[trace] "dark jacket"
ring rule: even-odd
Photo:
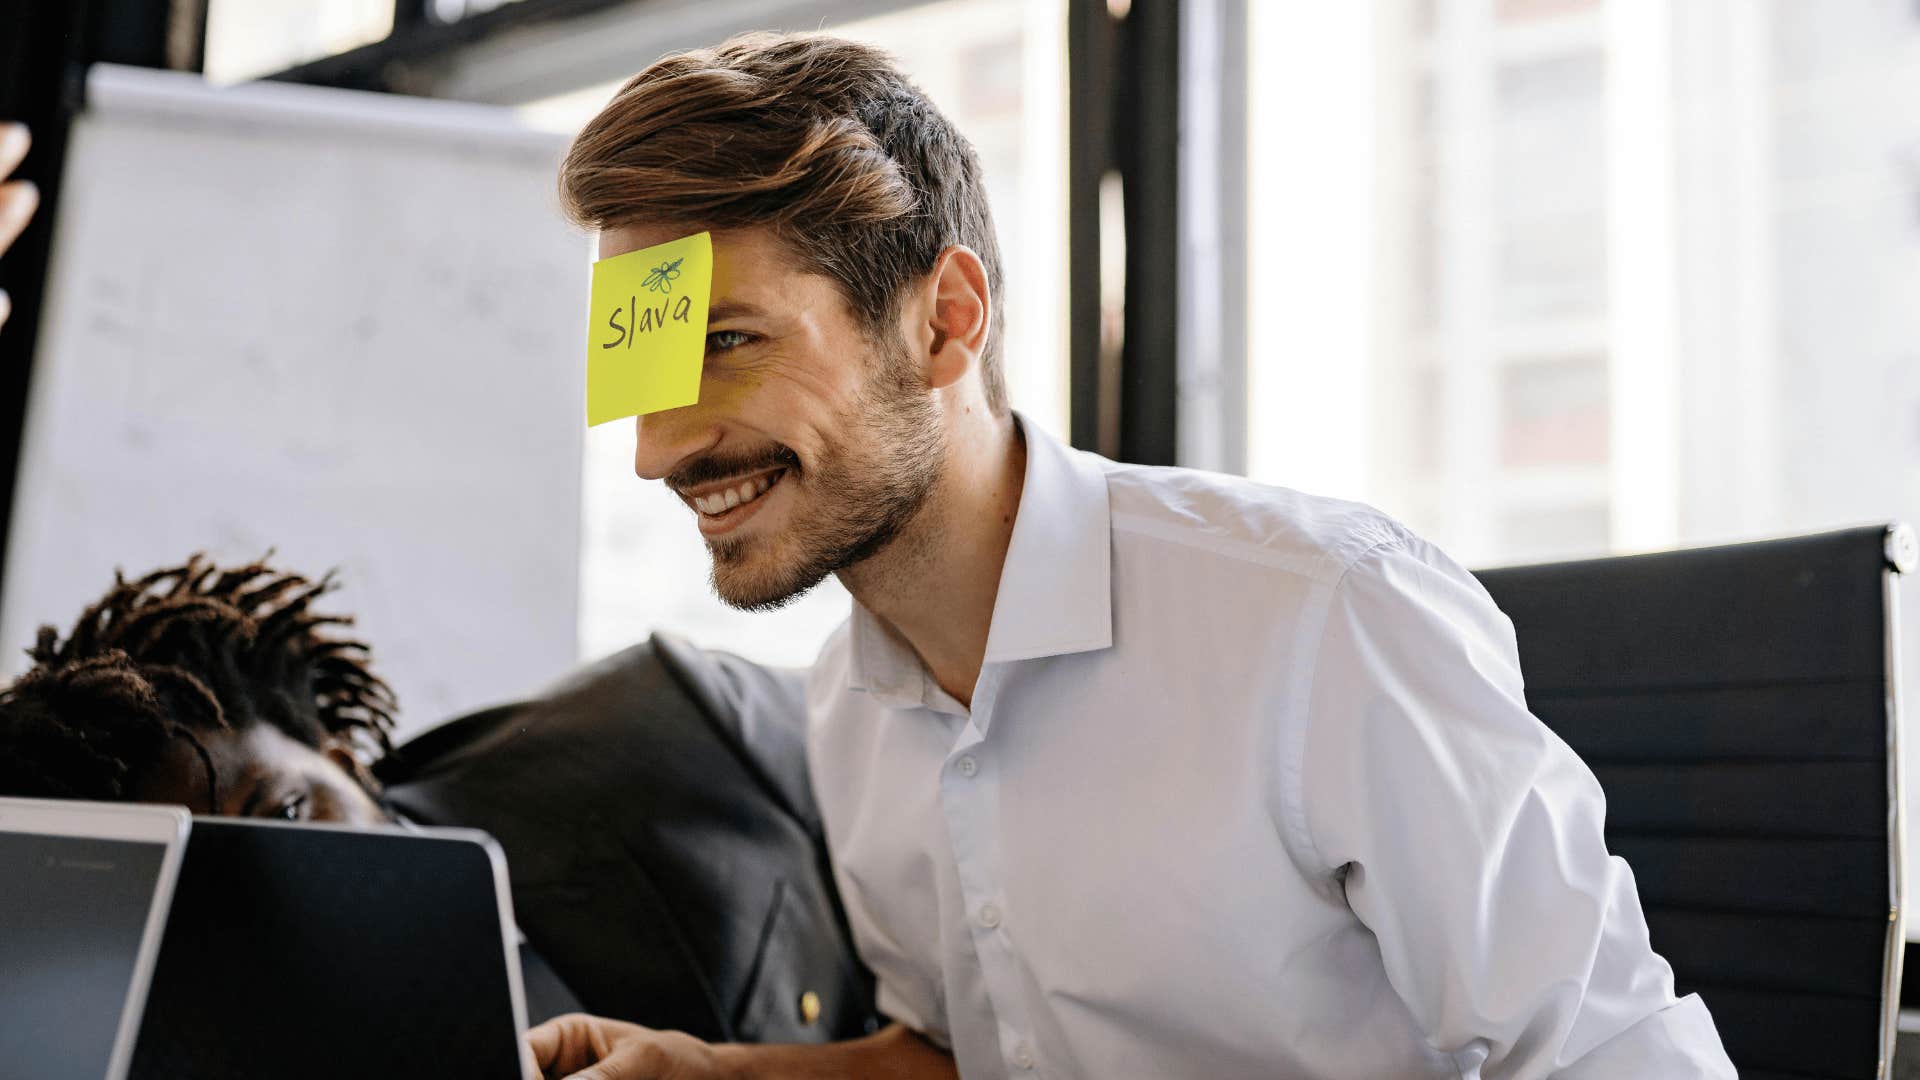
[[[659,636],[586,669],[535,700],[458,718],[413,739],[386,758],[376,770],[392,806],[419,823],[482,828],[496,837],[507,854],[516,917],[530,944],[587,1011],[720,1041],[817,1042],[862,1034],[876,1026],[871,977],[857,961],[829,869],[822,828],[805,771],[802,678]],[[530,996],[537,996],[539,973],[529,971]]]

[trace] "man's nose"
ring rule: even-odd
[[[636,442],[633,471],[642,478],[656,480],[669,476],[681,463],[712,448],[720,439],[721,429],[698,404],[636,416],[635,421]]]

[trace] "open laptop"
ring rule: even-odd
[[[0,797],[0,1074],[56,1080],[121,1080],[125,1075],[189,828],[187,811],[173,807]]]
[[[195,817],[130,1074],[138,1080],[249,1078],[434,1077],[511,1080],[539,1076],[524,1048],[525,1007],[503,855],[486,833],[455,829],[364,829],[243,819]]]

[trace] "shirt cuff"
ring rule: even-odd
[[[1709,1011],[1698,994],[1689,994],[1666,1008],[1646,1016],[1554,1075],[1557,1080],[1611,1080],[1631,1076],[1657,1076],[1674,1080],[1738,1080],[1736,1071],[1724,1049]]]

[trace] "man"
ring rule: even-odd
[[[202,813],[358,824],[420,823],[485,828],[506,850],[516,918],[532,943],[522,951],[530,1013],[536,1020],[585,1007],[717,1039],[807,1041],[864,1034],[872,1023],[870,980],[855,962],[830,877],[804,768],[798,679],[660,637],[578,672],[535,701],[497,707],[450,722],[391,749],[395,699],[370,667],[367,647],[331,632],[347,619],[313,610],[330,585],[257,563],[224,569],[200,558],[117,584],[81,615],[64,641],[48,626],[31,652],[35,667],[0,694],[0,794],[177,803]]]
[[[1001,269],[977,159],[962,137],[881,55],[834,38],[753,36],[660,60],[629,82],[576,139],[560,178],[569,212],[598,233],[601,258],[711,229],[716,267],[699,403],[637,419],[636,472],[664,481],[694,509],[721,597],[743,609],[777,606],[836,573],[856,603],[812,673],[810,763],[844,900],[892,1027],[864,1041],[821,1047],[732,1047],[581,1016],[557,1019],[531,1035],[544,1070],[583,1079],[809,1076],[1451,1078],[1732,1077],[1709,1014],[1696,996],[1675,1000],[1669,967],[1651,949],[1629,869],[1604,850],[1602,794],[1589,771],[1525,709],[1511,627],[1473,578],[1433,547],[1372,509],[1191,471],[1127,467],[1068,449],[1009,409],[1001,370]]]

